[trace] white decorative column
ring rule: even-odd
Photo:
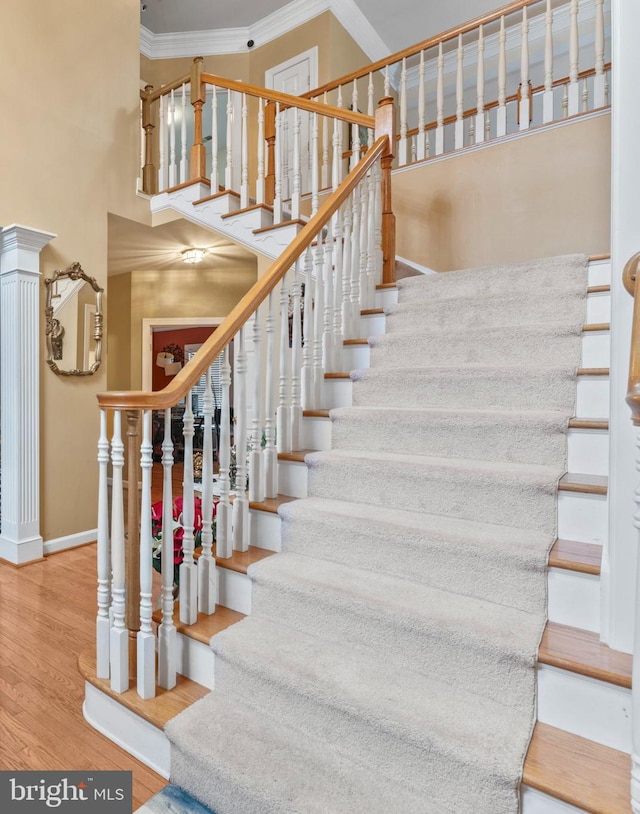
[[[18,565],[43,557],[43,542],[40,532],[39,479],[40,450],[39,439],[40,417],[39,410],[40,324],[41,320],[39,290],[40,283],[39,256],[41,251],[56,235],[16,224],[0,229],[0,426],[2,443],[1,462],[2,473],[0,557]]]

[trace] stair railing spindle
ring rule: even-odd
[[[161,593],[161,604],[162,618],[158,630],[158,684],[165,689],[171,689],[176,685],[177,665],[177,633],[173,620],[174,601],[173,597],[174,573],[173,506],[172,471],[174,460],[171,432],[171,408],[164,410],[164,438],[162,446],[163,485],[162,514],[161,571],[162,582]]]
[[[176,127],[175,114],[176,110],[175,103],[175,92],[173,88],[170,93],[168,118],[169,128],[169,187],[175,186],[177,182],[176,151]]]
[[[194,558],[194,485],[193,459],[194,419],[192,405],[192,389],[185,398],[186,403],[183,418],[184,454],[183,461],[183,501],[182,524],[184,529],[183,536],[183,560],[179,568],[179,617],[181,623],[191,625],[197,621],[197,568]]]
[[[236,551],[247,551],[249,543],[247,485],[247,449],[248,445],[247,430],[247,375],[246,326],[237,333],[237,347],[236,364],[234,372],[234,391],[236,402],[234,442],[236,451],[236,480],[233,507],[233,546]]]
[[[500,19],[499,42],[498,75],[498,105],[496,123],[496,135],[499,137],[506,135],[507,129],[506,90],[506,42],[505,19],[503,15]]]
[[[277,453],[292,452],[290,429],[289,374],[290,357],[289,350],[289,299],[287,277],[287,273],[281,282],[279,303],[280,307],[279,362],[279,394],[278,399],[276,433]]]
[[[543,123],[548,123],[554,121],[553,67],[553,11],[551,7],[551,0],[547,0],[545,16],[545,88],[543,96]]]
[[[519,129],[524,130],[529,128],[531,107],[529,74],[529,45],[528,40],[529,28],[527,6],[523,7],[521,33],[521,72],[520,93],[519,116]]]
[[[158,180],[158,192],[166,190],[168,177],[166,153],[166,112],[167,100],[165,95],[159,97],[159,122],[158,141],[159,157]]]
[[[228,89],[227,94],[226,117],[226,155],[225,178],[225,189],[232,190],[233,174],[233,148],[232,144],[233,134],[233,100],[232,91]]]
[[[342,209],[339,209],[333,217],[333,234],[334,238],[333,245],[334,286],[333,297],[333,325],[332,329],[334,349],[333,364],[333,369],[337,371],[342,369],[343,346],[344,336],[342,322],[343,282],[343,232]]]
[[[203,437],[202,470],[202,500],[201,504],[202,522],[201,542],[202,546],[201,555],[198,559],[197,565],[198,583],[198,612],[210,615],[215,612],[217,599],[216,592],[216,586],[215,561],[212,550],[213,540],[213,459],[214,455],[212,435],[215,404],[210,366],[205,373],[205,387],[203,397]]]
[[[262,335],[262,328],[259,309],[254,316],[254,320],[252,337],[253,341],[253,367],[252,422],[250,438],[249,469],[249,501],[262,502],[265,497],[265,488],[262,447],[261,448],[263,426],[262,419],[262,407],[263,403],[262,388],[262,358],[261,353]]]
[[[231,447],[230,432],[230,415],[231,407],[230,398],[231,370],[229,358],[230,349],[228,345],[224,348],[221,369],[221,406],[219,454],[219,474],[220,498],[216,511],[216,552],[218,558],[226,559],[232,556],[233,545],[232,530],[232,509],[230,499],[230,451]]]
[[[334,295],[333,272],[333,225],[331,221],[327,224],[324,245],[323,280],[324,303],[323,316],[322,350],[323,366],[325,371],[334,371],[335,349],[333,331],[333,305]],[[320,234],[317,240],[323,239]]]
[[[303,338],[301,384],[301,394],[303,410],[311,410],[315,408],[313,378],[313,355],[314,339],[313,300],[314,296],[313,257],[312,251],[309,247],[305,253],[305,281],[303,317]]]
[[[152,456],[153,450],[151,435],[151,410],[146,410],[143,414],[143,433],[140,460],[142,485],[141,498],[140,541],[140,629],[137,635],[137,691],[140,698],[147,699],[154,697],[156,692],[155,685],[155,638],[152,625],[152,569],[153,543],[151,521],[151,487],[153,460]]]
[[[125,622],[126,600],[125,575],[125,539],[123,489],[124,445],[122,438],[121,411],[114,411],[114,422],[111,448],[112,480],[111,554],[113,617],[110,638],[110,665],[111,687],[114,692],[121,693],[129,688],[129,635]]]
[[[351,158],[349,166],[352,168],[356,166],[360,159],[361,152],[359,134],[359,128],[356,124],[352,124],[351,129]],[[359,96],[358,93],[357,81],[355,78],[353,82],[351,110],[358,111]]]
[[[579,0],[571,0],[570,7],[570,34],[569,57],[569,78],[570,80],[568,88],[568,116],[577,115],[580,111],[579,63],[579,43],[578,20],[578,12]]]
[[[257,152],[257,169],[256,192],[256,203],[260,205],[265,203],[265,131],[264,108],[264,99],[258,98],[258,129]]]
[[[249,206],[249,189],[248,158],[249,154],[248,135],[248,117],[247,98],[246,94],[242,94],[241,119],[241,176],[240,199],[240,207],[243,209]]]
[[[323,348],[324,286],[323,276],[324,262],[324,251],[321,240],[318,239],[314,255],[314,275],[315,279],[314,290],[313,363],[313,401],[316,410],[323,406],[324,390]]]
[[[478,32],[477,57],[477,101],[476,106],[477,110],[476,117],[476,143],[484,143],[485,135],[484,97],[485,87],[484,64],[484,52],[485,48],[484,41],[484,27],[480,24]]]
[[[462,35],[458,35],[457,56],[456,87],[456,119],[454,137],[454,148],[457,149],[464,147],[464,54],[462,42]]]
[[[100,410],[100,433],[98,443],[99,487],[98,494],[97,557],[97,604],[98,608],[96,623],[96,662],[98,678],[108,679],[110,675],[110,665],[109,646],[111,622],[110,617],[111,592],[110,588],[111,568],[110,557],[108,475],[109,453],[109,443],[107,433],[107,415],[105,410]]]
[[[290,432],[292,450],[297,450],[301,448],[302,409],[301,400],[302,336],[301,315],[302,259],[297,260],[294,271],[292,290],[292,320],[291,377]]]
[[[351,212],[352,216],[351,243],[351,260],[350,264],[351,278],[351,323],[353,332],[357,332],[359,328],[360,318],[360,219],[361,212],[360,205],[360,191],[357,187],[353,192],[351,198],[352,208]]]
[[[605,42],[604,23],[604,0],[595,0],[595,70],[593,107],[596,109],[606,105],[606,78],[604,68]]]
[[[318,161],[318,115],[314,112],[311,117],[311,216],[315,215],[318,209],[319,203],[319,184]],[[323,160],[322,173],[324,178],[327,171],[324,164],[325,156],[328,162],[328,146],[326,142],[327,134],[327,117],[323,117],[323,150],[322,162]]]
[[[402,63],[400,90],[400,131],[399,154],[399,166],[405,166],[408,162],[408,156],[407,133],[408,128],[407,121],[407,75],[406,58],[403,58]]]
[[[280,105],[276,102],[275,123],[276,136],[275,143],[275,170],[274,201],[273,205],[274,211],[274,223],[278,223],[282,222],[282,141],[283,137],[282,124],[282,116],[280,113]]]
[[[212,129],[211,152],[211,189],[213,195],[218,192],[218,152],[219,147],[218,136],[218,99],[216,86],[212,86],[212,100],[211,121]]]
[[[269,293],[267,306],[266,329],[266,351],[265,402],[265,446],[263,452],[265,476],[265,498],[275,498],[278,493],[278,483],[277,452],[275,444],[275,416],[276,412],[275,397],[275,375],[276,367],[274,358],[275,310],[275,298],[273,292]]]
[[[329,120],[327,116],[322,116],[322,155],[321,178],[321,183],[323,190],[329,185]],[[315,126],[317,128],[317,113],[312,113],[312,128],[313,126],[313,119],[316,119]],[[325,91],[323,98],[324,104],[327,104],[327,94]]]
[[[356,328],[354,324],[353,311],[351,297],[351,273],[352,251],[351,243],[352,235],[352,201],[350,196],[345,202],[342,208],[343,226],[343,248],[342,253],[343,261],[342,278],[343,276],[342,289],[342,316],[343,338],[356,338]]]
[[[437,70],[436,105],[436,110],[437,122],[435,138],[435,154],[440,156],[444,151],[444,59],[442,42],[440,42],[438,47]]]
[[[293,179],[291,199],[291,215],[294,220],[299,219],[300,215],[301,175],[301,155],[300,132],[300,111],[296,108],[292,109],[293,127]]]
[[[186,83],[181,86],[181,151],[179,171],[179,181],[181,184],[186,182],[188,178],[187,138],[187,110]]]

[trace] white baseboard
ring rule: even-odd
[[[60,551],[77,547],[96,541],[97,537],[97,529],[90,529],[85,531],[52,539],[44,542],[44,554],[46,555],[55,553]]]
[[[400,256],[396,254],[396,259],[402,263],[423,274],[436,274],[439,273],[432,269]]]

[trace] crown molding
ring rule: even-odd
[[[140,52],[149,59],[158,59],[248,53],[247,41],[254,40],[257,48],[281,36],[327,11],[331,12],[370,59],[375,61],[388,55],[390,51],[353,0],[293,0],[285,6],[250,26],[222,29],[155,34],[141,24],[140,31]]]

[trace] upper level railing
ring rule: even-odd
[[[481,16],[304,94],[308,98],[355,110],[362,108],[371,113],[380,94],[397,99],[397,166],[402,166],[450,151],[607,106],[608,98],[609,11],[605,9],[605,0],[517,0],[498,10]]]
[[[341,183],[335,178],[331,192],[299,234],[165,389],[158,392],[119,392],[100,394],[98,563],[97,676],[110,680],[114,692],[125,692],[137,666],[137,691],[144,699],[154,696],[157,684],[169,690],[176,684],[178,646],[174,618],[174,582],[179,582],[179,619],[193,625],[199,612],[212,615],[216,609],[216,558],[229,558],[234,550],[247,551],[249,503],[277,495],[277,453],[300,449],[302,409],[324,409],[325,373],[340,371],[344,338],[357,338],[361,310],[372,307],[376,285],[386,280],[394,257],[390,175],[394,140],[392,99],[382,100],[375,117],[375,140]],[[164,422],[161,500],[153,500],[152,472],[153,468],[152,419]],[[174,446],[171,435],[172,420],[179,411],[182,420],[184,440],[180,496],[173,493]],[[200,468],[194,462],[194,389],[205,375]],[[162,570],[161,611],[157,647],[152,623],[152,566],[155,558]],[[128,485],[141,483],[141,492],[129,486],[125,513],[123,476],[126,462]],[[220,360],[221,380],[212,388],[211,365]],[[129,655],[129,640],[136,639],[137,659]],[[110,511],[107,474],[111,464],[112,490]],[[231,466],[232,446],[237,459],[233,484]],[[111,444],[106,431],[112,426]]]

